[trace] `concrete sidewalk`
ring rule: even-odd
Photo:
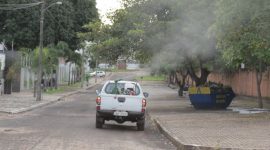
[[[79,92],[85,91],[90,88],[96,85],[96,84],[104,82],[107,79],[113,74],[109,73],[105,78],[98,78],[97,83],[95,83],[95,78],[92,78],[89,82],[89,86],[84,86],[84,88],[77,88],[77,89],[73,91],[69,91],[61,93],[51,94],[42,94],[42,100],[40,101],[36,101],[36,99],[33,95],[33,91],[26,91],[18,93],[15,93],[15,92],[10,95],[4,95],[0,96],[0,111],[1,113],[5,113],[14,114],[32,110],[37,108],[42,107],[61,100],[65,100],[65,97],[75,94]]]
[[[239,114],[238,112],[234,112],[230,110],[195,110],[190,103],[188,98],[181,98],[177,95],[177,91],[169,88],[164,84],[156,84],[152,83],[150,84],[144,83],[143,85],[144,91],[149,92],[150,96],[148,99],[148,113],[150,117],[157,125],[163,134],[167,136],[177,147],[179,149],[201,149],[205,150],[212,149],[261,149],[270,150],[270,114],[269,112],[258,114]],[[231,107],[247,107],[247,100],[239,97],[232,102]]]

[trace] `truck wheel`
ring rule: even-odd
[[[137,127],[138,131],[144,131],[145,125],[145,119],[141,120],[140,119],[137,123]]]
[[[104,123],[104,119],[100,117],[97,115],[96,116],[96,128],[102,128],[102,127]]]

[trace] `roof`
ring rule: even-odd
[[[120,83],[127,83],[134,84],[138,84],[138,82],[125,80],[121,80],[117,82]],[[114,83],[115,83],[115,80],[110,80],[107,82]]]

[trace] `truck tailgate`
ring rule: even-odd
[[[143,97],[138,96],[120,95],[102,95],[101,98],[101,110],[115,110],[130,111],[141,112],[142,108],[142,101]]]

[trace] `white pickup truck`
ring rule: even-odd
[[[96,128],[101,128],[106,121],[110,120],[114,120],[118,123],[123,123],[126,121],[137,122],[137,127],[139,131],[144,131],[145,121],[146,99],[148,97],[148,93],[142,91],[141,87],[140,87],[139,83],[131,81],[119,81],[107,81],[104,85],[101,91],[96,91],[97,95],[96,102]]]

